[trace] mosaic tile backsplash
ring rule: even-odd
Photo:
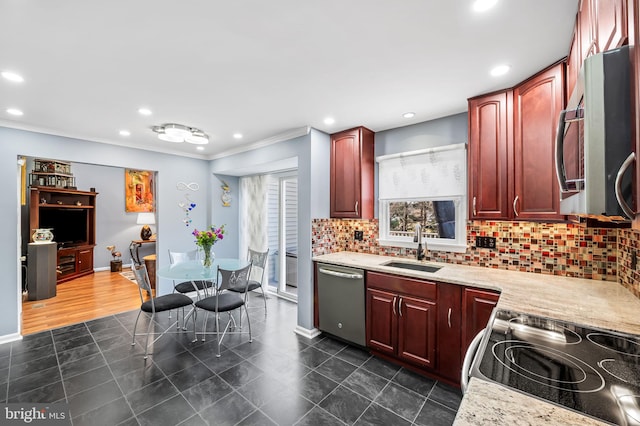
[[[618,239],[625,240],[626,247],[638,249],[638,231],[628,229],[590,228],[579,224],[561,223],[508,222],[492,221],[470,221],[467,225],[467,251],[463,253],[452,253],[427,250],[425,260],[512,270],[527,272],[612,281],[618,281]],[[312,248],[314,256],[341,251],[350,251],[392,256],[415,258],[417,250],[391,247],[382,247],[377,244],[378,232],[378,219],[367,220],[314,219],[312,223]],[[639,291],[638,270],[630,271],[630,256],[622,253],[628,265],[622,265],[623,285],[633,289],[637,296]],[[475,248],[475,236],[491,236],[496,238],[497,249]],[[353,237],[355,230],[363,231],[364,237],[362,241],[355,241]]]
[[[634,293],[635,296],[640,298],[640,230],[636,229],[621,229],[618,235],[618,273],[620,283]]]

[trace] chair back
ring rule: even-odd
[[[246,292],[249,281],[249,277],[251,273],[252,265],[250,262],[247,266],[239,269],[229,270],[218,267],[217,274],[218,282],[216,287],[218,293],[231,288],[243,289],[243,292]]]
[[[152,295],[152,291],[150,282],[147,270],[145,264],[138,265],[134,263],[132,270],[139,288],[139,292],[141,303],[144,303],[144,291],[148,294],[151,301],[152,307],[155,313],[155,306]]]
[[[198,251],[199,250],[195,249],[190,251],[184,252],[177,252],[169,250],[169,254],[170,264],[175,264],[184,262],[189,261],[198,260]]]
[[[253,266],[252,271],[252,275],[256,276],[255,281],[259,282],[262,285],[263,276],[265,271],[268,258],[269,249],[263,252],[259,252],[250,248],[248,250],[248,259]]]

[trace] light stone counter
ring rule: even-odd
[[[497,307],[529,314],[543,316],[584,325],[640,335],[640,300],[625,288],[614,282],[563,277],[433,262],[419,262],[405,258],[390,257],[351,252],[339,252],[313,257],[315,261],[448,283],[496,290],[501,292]],[[500,424],[543,425],[604,424],[587,417],[484,380],[473,378],[460,406],[455,423],[459,425]],[[390,260],[428,264],[443,267],[436,272],[432,273],[389,267],[382,265]]]

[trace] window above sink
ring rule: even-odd
[[[379,245],[386,246],[417,248],[414,238],[416,224],[421,224],[423,247],[427,250],[434,250],[454,252],[465,252],[467,248],[466,221],[467,215],[466,145],[462,143],[379,157],[377,159],[379,166]]]

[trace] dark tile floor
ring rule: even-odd
[[[74,425],[303,425],[448,425],[452,423],[461,398],[460,391],[371,356],[363,350],[323,336],[310,340],[294,334],[297,315],[296,304],[272,297],[268,301],[268,316],[264,317],[261,298],[252,299],[250,314],[254,341],[250,344],[246,335],[225,336],[222,357],[215,357],[215,336],[208,336],[207,341],[192,343],[194,333],[188,332],[163,336],[152,348],[154,354],[144,361],[142,342],[131,347],[131,334],[137,310],[27,336],[21,341],[0,345],[0,398],[8,402],[67,402]],[[158,322],[169,324],[164,314]],[[149,323],[141,319],[142,326]]]

